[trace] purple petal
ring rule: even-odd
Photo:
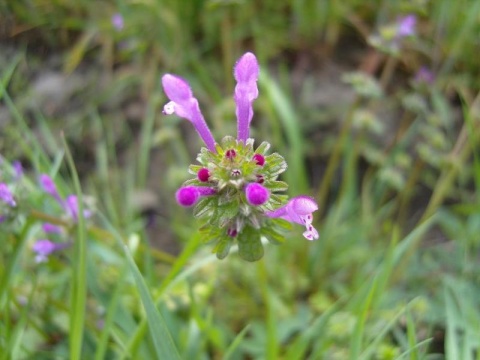
[[[259,72],[259,68],[257,60],[254,54],[247,52],[238,61],[234,69],[234,76],[237,82],[237,84],[235,88],[234,97],[236,104],[237,126],[237,138],[245,142],[249,136],[249,128],[253,115],[253,110],[252,103],[258,96],[257,80]]]
[[[298,196],[294,198],[293,198],[289,201],[290,205],[290,206],[294,212],[300,215],[305,215],[310,214],[317,210],[318,210],[318,206],[314,199],[310,197],[306,196]]]
[[[216,153],[215,145],[215,141],[201,112],[197,100],[193,95],[188,83],[180,77],[171,74],[167,74],[162,77],[162,85],[167,96],[171,101],[164,106],[163,112],[166,114],[175,114],[192,122],[197,132],[204,142],[209,150]]]

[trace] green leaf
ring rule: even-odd
[[[275,192],[280,192],[288,190],[288,185],[286,182],[280,181],[273,181],[269,182],[266,182],[265,185],[270,191]]]
[[[261,241],[259,232],[250,227],[246,226],[242,231],[237,238],[239,249],[239,254],[242,259],[252,262],[257,261],[262,258],[264,254],[264,250]]]
[[[194,217],[198,217],[196,218],[202,217],[209,213],[213,213],[215,210],[215,206],[214,208],[212,198],[208,197],[205,197],[198,202],[193,211],[193,213]]]
[[[272,228],[267,226],[263,228],[262,228],[261,232],[263,236],[265,236],[270,243],[275,244],[281,244],[285,242],[285,237],[284,235],[279,233]]]
[[[270,148],[270,144],[268,142],[264,141],[256,148],[255,152],[260,154],[265,155]]]
[[[225,258],[228,254],[230,250],[231,246],[233,242],[230,238],[224,236],[218,241],[216,245],[211,252],[216,253],[217,258],[221,260]]]

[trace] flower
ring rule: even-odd
[[[36,241],[32,248],[32,249],[36,254],[35,261],[39,263],[47,261],[49,255],[55,252],[63,249],[70,245],[67,243],[55,243],[47,239],[42,239]]]
[[[170,102],[165,105],[163,110],[164,114],[175,114],[190,121],[194,126],[199,135],[205,143],[210,151],[215,152],[215,141],[204,119],[199,107],[197,99],[193,95],[188,83],[180,77],[171,74],[167,74],[162,77],[162,84],[165,92],[170,101]]]
[[[123,16],[119,13],[114,13],[111,18],[111,22],[114,28],[118,31],[122,30],[124,27],[124,21]]]
[[[177,202],[181,205],[185,207],[189,207],[194,205],[198,201],[201,196],[206,196],[215,194],[215,189],[207,187],[195,186],[187,186],[181,188],[176,192],[176,196]]]
[[[415,35],[416,29],[415,31],[417,19],[415,15],[411,14],[405,16],[398,19],[397,22],[397,27],[396,36],[397,38],[401,38]]]
[[[245,191],[247,201],[252,205],[256,206],[263,205],[268,200],[270,195],[268,189],[258,183],[251,183],[246,186]]]
[[[40,175],[40,182],[41,186],[45,192],[53,197],[59,204],[63,209],[68,217],[74,221],[78,221],[78,216],[79,210],[78,199],[76,195],[72,194],[68,195],[65,200],[61,197],[54,182],[52,178],[45,174]],[[92,215],[92,211],[84,208],[83,213],[84,218],[90,218]]]
[[[415,75],[414,81],[416,84],[420,84],[431,85],[435,82],[435,75],[428,67],[424,66],[422,66],[417,72]]]
[[[186,181],[175,194],[176,200],[181,206],[188,207],[195,206],[193,212],[202,222],[201,230],[205,241],[215,240],[216,244],[213,250],[219,259],[226,257],[233,242],[238,243],[239,255],[244,259],[250,261],[259,260],[263,255],[262,237],[276,243],[284,241],[284,220],[303,225],[307,228],[303,235],[309,240],[318,239],[318,233],[312,224],[313,218],[312,213],[318,209],[316,202],[308,196],[299,196],[288,201],[288,197],[281,193],[288,189],[288,184],[278,180],[278,176],[288,168],[283,157],[276,153],[269,154],[270,143],[264,142],[254,149],[254,139],[249,137],[250,124],[253,117],[253,102],[258,96],[257,82],[259,74],[259,66],[254,53],[246,52],[237,62],[234,68],[234,76],[236,83],[234,94],[237,122],[237,137],[225,136],[220,143],[216,143],[201,113],[198,103],[188,83],[177,75],[165,74],[162,78],[162,84],[169,101],[163,108],[163,114],[175,114],[190,121],[206,145],[197,156],[198,165],[191,165],[189,171],[195,177]]]
[[[234,70],[234,76],[237,83],[235,88],[234,97],[236,105],[237,127],[238,134],[237,138],[245,142],[249,136],[249,128],[253,115],[252,102],[258,97],[257,78],[258,80],[259,68],[255,55],[247,51],[238,61]]]
[[[272,218],[281,218],[291,222],[297,223],[305,226],[307,230],[303,233],[304,237],[310,240],[318,239],[319,236],[317,230],[312,225],[313,218],[312,213],[318,209],[318,206],[314,199],[307,196],[298,196],[293,198],[284,206],[273,211],[266,212],[265,215]]]
[[[16,206],[16,202],[14,198],[13,194],[10,190],[7,184],[2,182],[1,184],[0,182],[0,200],[4,201],[3,202],[11,207],[15,207]]]

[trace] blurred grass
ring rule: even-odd
[[[14,49],[1,57],[0,111],[8,114],[1,124],[0,150],[6,161],[20,158],[27,167],[34,195],[24,201],[16,227],[1,231],[0,272],[0,354],[6,358],[60,358],[325,359],[473,359],[480,350],[478,283],[480,156],[478,33],[480,4],[477,0],[439,1],[262,1],[131,1],[101,2],[64,0],[53,2],[19,0],[0,5],[8,38],[1,48]],[[254,133],[257,140],[268,140],[290,163],[285,178],[291,195],[318,195],[321,216],[314,219],[322,238],[315,243],[303,242],[298,229],[291,233],[283,246],[267,246],[265,258],[258,264],[245,264],[234,254],[220,263],[200,241],[194,218],[175,204],[172,193],[186,177],[188,164],[194,160],[200,141],[191,139],[188,124],[159,115],[165,98],[158,82],[162,72],[175,72],[189,80],[217,139],[235,130],[232,65],[245,50],[254,51],[261,62],[260,95],[255,105]],[[101,212],[122,238],[120,248],[111,232],[78,224],[73,254],[59,256],[45,264],[35,264],[29,247],[39,236],[38,222],[52,209],[35,187],[36,177],[44,172],[54,175],[62,193],[93,195]],[[357,93],[347,101],[340,96],[351,89],[344,87],[330,98],[340,104],[316,103],[318,85],[325,94],[339,84],[334,80],[320,80],[331,62],[342,72],[369,68],[368,75],[381,80],[385,96],[371,99]],[[418,36],[407,43],[397,58],[389,58],[366,45],[369,33],[407,13],[418,14]],[[48,70],[81,77],[88,83],[65,98],[63,106],[52,112],[29,88]],[[426,87],[412,85],[415,72],[424,64],[435,72],[435,83]],[[383,130],[379,135],[353,117],[359,110],[379,116]],[[137,191],[147,189],[161,196],[154,209],[137,207]],[[162,246],[173,242],[180,245],[180,252],[172,256],[152,247],[152,238]],[[157,227],[149,232],[142,211],[154,210]],[[126,27],[116,31],[109,19],[117,11],[123,15]],[[128,104],[140,104],[140,115],[131,116]],[[59,129],[64,132],[66,144],[58,141]],[[52,66],[49,57],[60,57]],[[173,341],[162,342],[167,333]]]

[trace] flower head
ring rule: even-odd
[[[318,207],[314,200],[306,196],[299,196],[288,201],[288,197],[281,193],[288,189],[288,184],[278,180],[278,176],[288,168],[284,158],[276,153],[268,154],[270,146],[266,141],[254,148],[254,139],[249,138],[249,129],[253,114],[253,102],[258,96],[257,82],[259,73],[259,67],[255,55],[248,52],[239,59],[234,69],[235,84],[234,97],[236,105],[237,127],[237,139],[226,135],[218,145],[214,140],[199,109],[198,100],[194,98],[188,83],[178,76],[167,74],[163,76],[162,83],[166,94],[170,101],[164,107],[164,114],[175,114],[192,122],[207,147],[202,149],[197,157],[199,165],[191,165],[190,172],[195,177],[186,181],[176,193],[176,200],[181,206],[188,207],[195,206],[193,212],[202,222],[201,232],[206,241],[213,239],[216,243],[214,250],[220,260],[226,257],[233,242],[238,243],[239,255],[244,259],[250,261],[259,260],[263,255],[262,236],[272,242],[283,242],[284,220],[304,225],[307,229],[303,234],[308,240],[318,239],[318,233],[312,225],[312,214]]]

